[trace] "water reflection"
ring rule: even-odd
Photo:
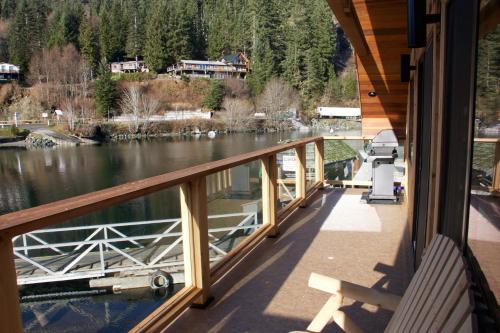
[[[35,302],[27,302],[22,304],[22,318],[26,332],[51,332],[55,333],[86,332],[126,332],[160,305],[172,294],[176,292],[180,287],[176,287],[167,294],[154,293],[148,289],[132,290],[122,294],[112,295],[103,295],[88,297],[82,297],[66,299],[46,300]]]
[[[0,214],[6,213],[109,187],[127,182],[157,175],[167,172],[275,145],[281,139],[294,139],[308,134],[297,132],[289,132],[278,134],[237,134],[229,136],[220,136],[212,140],[203,137],[198,139],[190,137],[182,138],[170,138],[107,144],[96,146],[64,147],[49,149],[26,150],[22,149],[0,151]]]

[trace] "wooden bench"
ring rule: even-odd
[[[403,297],[379,291],[314,273],[309,277],[309,287],[317,289],[332,294],[308,327],[308,332],[321,332],[326,325],[333,321],[345,331],[355,333],[363,331],[341,310],[343,299],[347,298],[381,307],[395,312],[384,332],[475,332],[477,326],[472,312],[474,305],[464,259],[452,240],[442,235],[436,235],[427,248],[419,268],[412,279]]]

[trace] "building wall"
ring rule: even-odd
[[[356,60],[358,74],[360,99],[362,114],[362,125],[363,135],[374,135],[383,129],[392,128],[400,139],[404,139],[406,132],[407,85],[400,82],[399,55],[409,52],[406,42],[406,0],[381,0],[377,1],[365,0],[354,0],[353,3],[366,44],[368,52],[364,55],[357,51]],[[372,91],[376,92],[377,96],[371,97],[367,94]]]

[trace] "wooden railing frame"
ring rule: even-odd
[[[305,207],[306,205],[305,199],[306,195],[306,145],[300,145],[295,148],[296,170],[296,199],[300,200],[299,207]]]
[[[0,216],[0,285],[0,332],[16,333],[22,331],[15,267],[13,259],[11,238],[46,226],[53,225],[149,194],[175,186],[180,186],[181,214],[185,264],[186,286],[154,311],[133,328],[131,332],[142,332],[157,331],[166,327],[185,309],[192,304],[204,305],[209,301],[211,285],[221,279],[242,257],[246,255],[266,237],[278,235],[280,223],[300,207],[305,207],[309,198],[324,185],[324,140],[334,139],[349,140],[368,140],[372,137],[321,137],[317,136],[212,162],[91,193]],[[207,191],[206,176],[254,161],[260,161],[262,169],[262,192],[263,226],[242,241],[210,269],[209,265],[207,206]],[[281,211],[277,212],[277,169],[276,154],[294,148],[296,152],[296,199],[291,202]],[[306,186],[306,144],[314,144],[315,160],[315,184],[308,190]]]
[[[277,179],[276,154],[291,149],[298,148],[298,182],[301,195],[294,203],[305,205],[306,200],[305,185],[305,144],[322,141],[322,137],[312,137],[208,163],[83,195],[0,216],[0,265],[2,272],[0,279],[0,332],[16,333],[22,331],[16,274],[12,250],[12,238],[19,235],[81,216],[149,194],[175,186],[180,185],[181,215],[183,230],[183,240],[186,286],[140,322],[132,331],[136,332],[153,331],[166,326],[183,310],[191,304],[204,305],[210,300],[210,285],[218,280],[238,259],[267,236],[274,236],[278,234],[278,223],[281,217],[277,213]],[[240,243],[211,269],[209,263],[206,176],[221,171],[256,160],[260,160],[262,165],[263,207],[264,225]]]

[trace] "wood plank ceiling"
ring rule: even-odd
[[[327,0],[340,24],[345,31],[355,49],[359,83],[359,88],[362,116],[362,123],[363,135],[374,135],[382,129],[393,128],[399,138],[404,138],[406,129],[407,92],[407,83],[400,83],[400,55],[411,51],[407,48],[406,31],[406,0],[339,0]],[[373,90],[377,96],[371,97],[367,94]]]

